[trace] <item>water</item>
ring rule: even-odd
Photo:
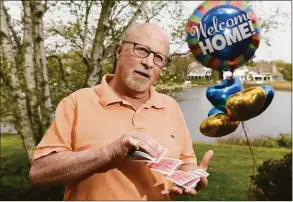
[[[291,129],[292,119],[291,115],[292,109],[292,101],[291,92],[276,91],[274,98],[272,102],[268,108],[260,115],[245,122],[248,129],[248,137],[256,137],[264,135],[274,137],[278,136],[280,133],[284,133],[291,134]],[[194,141],[203,142],[215,142],[217,138],[206,137],[200,133],[199,128],[201,123],[207,116],[209,110],[213,107],[211,103],[207,100],[206,95],[206,91],[207,87],[195,87],[182,92],[181,91],[181,96],[188,98],[193,98],[186,101],[178,102],[182,110],[190,132]],[[244,133],[241,129],[241,125],[240,124],[236,131],[228,135],[242,136],[245,137]]]

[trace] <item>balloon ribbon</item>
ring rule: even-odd
[[[253,183],[253,177],[255,176],[255,172],[256,162],[253,154],[252,151],[250,142],[248,138],[246,128],[243,121],[241,123],[243,130],[244,131],[248,146],[249,146],[250,151],[253,161],[252,175],[249,188],[247,195],[247,199],[249,200],[254,196],[250,195]]]

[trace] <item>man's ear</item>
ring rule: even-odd
[[[121,56],[122,48],[122,47],[120,43],[118,45],[117,43],[116,50],[116,57],[118,61]]]

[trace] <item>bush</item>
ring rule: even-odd
[[[254,192],[254,196],[256,200],[285,200],[292,201],[292,152],[286,155],[285,155],[283,159],[277,160],[272,160],[264,161],[262,165],[258,169],[258,174],[253,178],[253,182],[256,187]]]
[[[255,138],[254,139],[250,139],[250,142],[252,146],[262,147],[273,148],[283,147],[287,148],[291,148],[292,146],[292,139],[290,135],[282,134],[281,134],[277,137],[268,137],[264,136]],[[247,141],[246,138],[237,136],[227,136],[229,137],[225,137],[219,138],[217,139],[217,143],[220,144],[241,145],[247,145]]]
[[[292,146],[292,137],[288,135],[282,134],[281,134],[278,140],[278,145],[281,147],[291,148]]]
[[[253,147],[254,146],[258,146],[270,148],[278,148],[279,146],[277,142],[276,138],[268,137],[263,137],[259,138],[255,138],[252,142]]]
[[[1,200],[14,201],[22,200],[23,201],[62,201],[63,199],[64,188],[62,187],[33,187],[29,184],[25,184],[19,185],[12,184],[10,185],[1,185],[1,187],[0,196]]]
[[[220,144],[238,145],[247,145],[247,142],[245,138],[234,136],[229,136],[231,137],[226,137],[217,139],[217,143]]]

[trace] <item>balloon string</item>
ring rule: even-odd
[[[246,127],[243,122],[241,122],[243,130],[244,131],[248,146],[249,146],[250,151],[253,161],[252,176],[253,177],[255,176],[255,170],[256,162],[252,151],[250,142],[247,135]],[[252,177],[251,179],[249,189],[247,195],[248,201],[249,199],[249,198],[251,191],[253,183],[253,179]]]

